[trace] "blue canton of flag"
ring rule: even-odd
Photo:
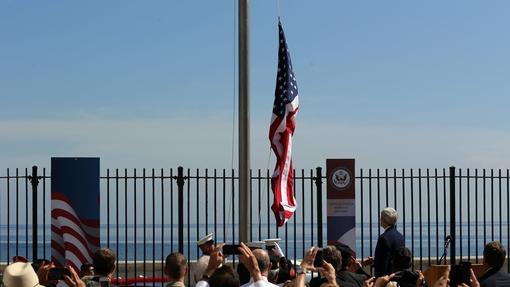
[[[295,76],[292,69],[292,64],[283,29],[281,24],[279,21],[279,41],[278,64],[278,69],[275,94],[275,99],[273,107],[273,114],[275,114],[279,117],[285,116],[286,112],[286,105],[294,101],[298,94],[298,90]]]
[[[296,201],[294,197],[293,186],[292,151],[292,138],[295,127],[295,117],[299,107],[298,96],[298,90],[295,76],[292,69],[292,64],[281,22],[278,22],[279,34],[278,68],[272,117],[269,135],[272,150],[274,151],[276,158],[276,164],[272,178],[271,184],[274,195],[274,201],[271,207],[275,215],[278,227],[284,225],[292,216],[296,208]]]

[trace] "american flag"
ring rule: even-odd
[[[98,249],[99,243],[99,221],[88,220],[81,220],[76,214],[65,195],[61,193],[52,193],[51,229],[52,231],[52,261],[60,266],[65,266],[70,265],[78,271],[83,263],[91,263],[93,254]]]
[[[99,211],[99,159],[93,158],[78,159],[58,158],[52,158],[52,181],[51,204],[51,235],[52,261],[59,266],[66,266],[70,265],[77,270],[85,263],[92,263],[92,257],[94,253],[100,246]]]
[[[269,134],[269,139],[271,143],[271,147],[275,154],[276,158],[276,164],[271,183],[274,196],[274,201],[271,208],[275,214],[278,227],[281,226],[290,219],[296,208],[296,202],[293,191],[292,145],[292,138],[295,127],[295,117],[299,107],[298,98],[298,90],[295,76],[293,72],[291,60],[281,22],[278,22],[279,34],[278,68],[272,116]]]

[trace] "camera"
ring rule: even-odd
[[[51,268],[48,273],[48,280],[63,280],[65,279],[64,276],[65,275],[71,276],[71,272],[66,268]]]
[[[461,285],[464,283],[469,285],[470,281],[471,262],[460,262],[459,264],[451,266],[451,270],[449,276],[451,286],[456,286]]]
[[[224,245],[222,249],[222,253],[225,255],[236,255],[240,254],[240,252],[238,248],[241,246],[236,244],[234,245]]]
[[[316,254],[315,257],[313,264],[314,267],[322,267],[323,265],[323,250],[321,249],[319,249]]]

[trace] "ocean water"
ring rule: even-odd
[[[119,260],[126,261],[158,260],[162,260],[169,253],[178,250],[178,228],[174,225],[156,225],[154,229],[150,226],[145,227],[119,226],[118,230],[111,227],[108,234],[107,226],[101,226],[101,247],[109,247],[117,253]],[[509,222],[497,222],[487,224],[470,222],[459,224],[456,229],[457,235],[457,256],[467,257],[482,256],[484,243],[494,240],[499,240],[508,248],[510,241]],[[432,258],[440,257],[443,252],[445,236],[449,234],[445,232],[445,224],[441,222],[431,222],[429,230],[429,224],[409,223],[397,227],[404,235],[406,239],[406,246],[412,250],[415,257]],[[254,226],[252,232],[253,240],[278,237],[282,238],[281,247],[288,257],[295,259],[302,258],[304,251],[310,247],[318,245],[316,227],[309,224],[296,224],[295,233],[293,224],[286,228],[280,228],[277,235],[274,226],[261,225],[261,233],[258,232],[258,225]],[[7,262],[15,255],[22,255],[32,259],[32,234],[30,228],[27,234],[26,225],[19,225],[17,232],[15,225],[0,225],[0,262]],[[371,226],[367,223],[362,225],[358,223],[356,233],[356,247],[357,257],[368,257],[375,247],[378,235],[382,231],[375,222]],[[200,254],[195,242],[198,238],[206,233],[206,225],[189,225],[189,235],[185,225],[184,234],[184,255],[194,261]],[[51,228],[47,226],[45,239],[43,236],[43,228],[41,224],[38,230],[38,258],[50,258],[51,250]],[[231,224],[224,228],[222,224],[216,227],[216,242],[237,242],[237,228],[233,230]],[[210,224],[207,228],[207,232],[214,232],[214,225]],[[324,227],[323,239],[325,245],[326,231]],[[449,231],[449,223],[446,223],[446,231]],[[18,239],[16,244],[16,232]]]

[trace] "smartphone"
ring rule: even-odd
[[[240,254],[239,249],[240,245],[224,245],[222,249],[222,253],[225,255],[236,255]]]
[[[71,272],[66,268],[51,268],[48,273],[48,280],[64,280],[64,275],[66,275],[71,276]]]
[[[464,283],[469,285],[470,283],[470,276],[471,262],[460,262],[460,264],[454,265],[452,265],[450,273],[450,285],[452,286],[456,286],[461,285]]]
[[[322,267],[323,265],[323,250],[321,249],[319,249],[316,254],[315,257],[313,265],[315,267]]]

